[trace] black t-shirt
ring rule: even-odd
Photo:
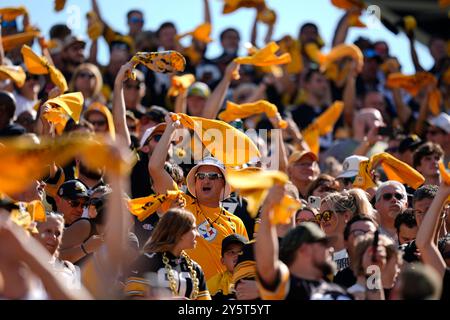
[[[152,214],[144,220],[143,221],[139,221],[137,217],[133,215],[134,219],[134,233],[137,237],[139,241],[140,247],[141,248],[143,248],[147,241],[150,237],[152,235],[153,231],[156,227],[156,226],[160,219],[157,213],[153,213],[155,214]]]
[[[148,169],[149,158],[148,155],[142,152],[139,152],[139,159],[136,163],[132,170],[130,177],[131,181],[131,190],[132,198],[136,198],[145,197],[149,195],[154,193],[151,186],[151,182],[150,175]]]
[[[357,280],[353,273],[353,272],[350,267],[347,267],[337,272],[333,280],[333,282],[345,288],[349,288],[355,284]]]
[[[225,199],[222,203],[223,208],[229,212],[240,218],[243,222],[249,236],[249,240],[253,239],[254,228],[255,224],[255,219],[251,217],[247,210],[247,201],[241,197],[239,197],[234,193],[232,193],[229,198]]]
[[[326,110],[327,106],[321,106],[318,108],[316,108],[308,104],[304,103],[297,106],[295,109],[291,110],[291,112],[292,118],[299,128],[301,130],[305,129],[308,125],[312,123],[314,119],[318,117],[324,110]]]

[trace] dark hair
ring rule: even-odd
[[[220,41],[222,41],[225,36],[226,33],[229,32],[235,32],[238,36],[239,40],[240,39],[240,35],[238,30],[234,28],[227,28],[221,32],[220,35]]]
[[[377,224],[374,219],[373,220],[370,216],[359,214],[354,216],[347,222],[347,223],[344,229],[344,240],[348,240],[350,233],[351,225],[359,221],[367,221],[373,223],[376,227],[377,225]]]
[[[160,33],[163,30],[161,29],[168,28],[172,28],[176,29],[175,24],[169,21],[170,22],[165,22],[160,25],[156,32],[156,35],[159,39]]]
[[[49,32],[50,39],[58,39],[63,40],[69,35],[72,33],[70,28],[65,24],[57,24],[52,26]]]
[[[8,119],[12,119],[14,116],[16,109],[16,102],[13,95],[10,93],[6,91],[0,91],[0,113],[4,113]]]
[[[441,158],[444,154],[443,150],[440,145],[431,142],[427,142],[421,146],[414,152],[413,157],[413,166],[417,168],[420,164],[423,158],[430,155],[437,154]]]
[[[322,76],[322,72],[318,69],[320,68],[309,68],[304,77],[305,82],[310,82],[314,74],[321,74]]]
[[[417,224],[414,213],[412,209],[408,209],[396,216],[394,224],[398,234],[400,231],[400,226],[403,224],[407,226],[408,228],[412,228],[417,226]]]
[[[183,171],[181,167],[175,163],[167,162],[165,162],[164,166],[164,170],[169,173],[172,178],[176,184],[179,184],[183,182],[184,180],[184,176]]]
[[[309,22],[308,22],[304,24],[300,27],[300,35],[306,28],[310,27],[314,28],[317,33],[318,31],[318,27],[315,23]]]
[[[315,180],[311,182],[307,190],[307,197],[311,196],[315,190],[324,185],[327,186],[335,191],[338,191],[338,187],[336,179],[330,175],[326,174],[320,174]]]
[[[137,9],[133,9],[127,12],[127,19],[129,19],[132,17],[130,16],[136,13],[139,14],[143,16],[144,15],[142,11]]]
[[[413,206],[416,201],[420,201],[424,199],[433,199],[436,195],[439,188],[438,186],[434,185],[424,185],[419,188],[414,192],[413,197]]]

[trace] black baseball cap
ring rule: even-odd
[[[90,198],[89,193],[87,188],[81,181],[77,180],[69,180],[65,182],[59,187],[57,194],[61,197],[70,200],[74,200],[82,198]]]
[[[418,136],[413,134],[408,136],[400,142],[398,149],[400,153],[403,153],[409,150],[413,151],[420,146],[423,142]]]
[[[312,222],[304,222],[289,231],[283,239],[281,243],[281,247],[282,251],[287,251],[291,252],[296,250],[303,244],[317,243],[321,242],[329,245],[330,239],[318,225]]]
[[[222,241],[222,245],[221,254],[223,256],[229,246],[234,243],[238,243],[244,245],[249,241],[244,237],[238,234],[231,234],[223,239]]]

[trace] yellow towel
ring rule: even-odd
[[[45,104],[50,105],[52,108],[48,112],[44,114],[44,118],[55,125],[55,128],[58,135],[62,134],[65,127],[70,116],[77,124],[79,122],[84,100],[83,96],[80,91],[59,96],[53,99],[48,100]]]
[[[203,23],[197,27],[192,31],[179,35],[176,36],[177,40],[179,40],[189,35],[193,37],[196,40],[205,43],[209,43],[213,41],[211,37],[210,37],[212,29],[212,27],[210,23]]]
[[[261,154],[252,140],[241,131],[222,121],[218,120],[214,120],[197,117],[191,117],[185,114],[179,113],[173,116],[174,121],[179,120],[183,126],[193,130],[204,146],[211,154],[227,166],[239,166],[244,164],[256,157],[260,158]]]
[[[219,114],[218,118],[226,122],[230,122],[236,119],[246,118],[255,114],[264,113],[269,117],[275,117],[278,112],[276,105],[264,100],[259,100],[259,101],[252,103],[241,104],[239,105],[229,101],[227,101],[226,110]],[[279,123],[280,128],[287,129],[287,123],[285,120],[281,120]]]
[[[274,54],[279,50],[279,46],[275,42],[271,42],[265,47],[257,51],[256,53],[249,57],[239,57],[234,59],[235,62],[241,64],[249,64],[257,66],[270,66],[274,65],[287,64],[291,62],[291,57],[289,53],[285,53],[280,56]]]
[[[29,30],[31,31],[26,31],[24,32],[11,35],[2,37],[2,42],[5,53],[15,48],[23,45],[30,42],[31,41],[35,38],[40,36],[41,35],[40,31],[36,30]]]
[[[143,64],[152,71],[162,73],[171,73],[180,72],[184,71],[186,63],[185,59],[179,52],[175,51],[164,51],[160,52],[139,52],[135,54],[131,60],[135,67],[139,64]],[[129,77],[135,80],[136,76],[133,72]]]
[[[248,204],[247,209],[251,217],[255,218],[259,209],[267,195],[270,188],[276,184],[281,184],[283,185],[289,181],[289,179],[285,173],[279,171],[257,170],[236,170],[229,168],[227,171],[227,182],[244,197],[247,199]],[[271,218],[271,224],[285,224],[289,222],[295,212],[301,208],[301,202],[287,195],[285,195],[280,203],[274,207],[274,214]]]
[[[47,59],[38,55],[28,46],[24,45],[21,50],[22,56],[23,54],[24,61],[29,73],[41,75],[45,74],[49,74],[52,82],[63,92],[67,91],[68,89],[67,83],[65,78],[61,72],[57,68],[52,65],[50,65]]]
[[[26,7],[22,6],[18,7],[14,7],[0,8],[0,15],[2,20],[5,21],[12,21],[16,19],[19,16],[26,14],[28,14]]]
[[[185,74],[187,75],[179,76],[173,76],[171,82],[172,85],[168,92],[168,96],[175,97],[182,93],[186,92],[187,89],[195,82],[195,78],[194,75],[190,74]]]

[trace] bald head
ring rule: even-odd
[[[361,140],[374,126],[378,127],[384,125],[383,117],[380,111],[374,108],[365,108],[358,111],[355,115],[353,120],[354,136],[357,140]]]

